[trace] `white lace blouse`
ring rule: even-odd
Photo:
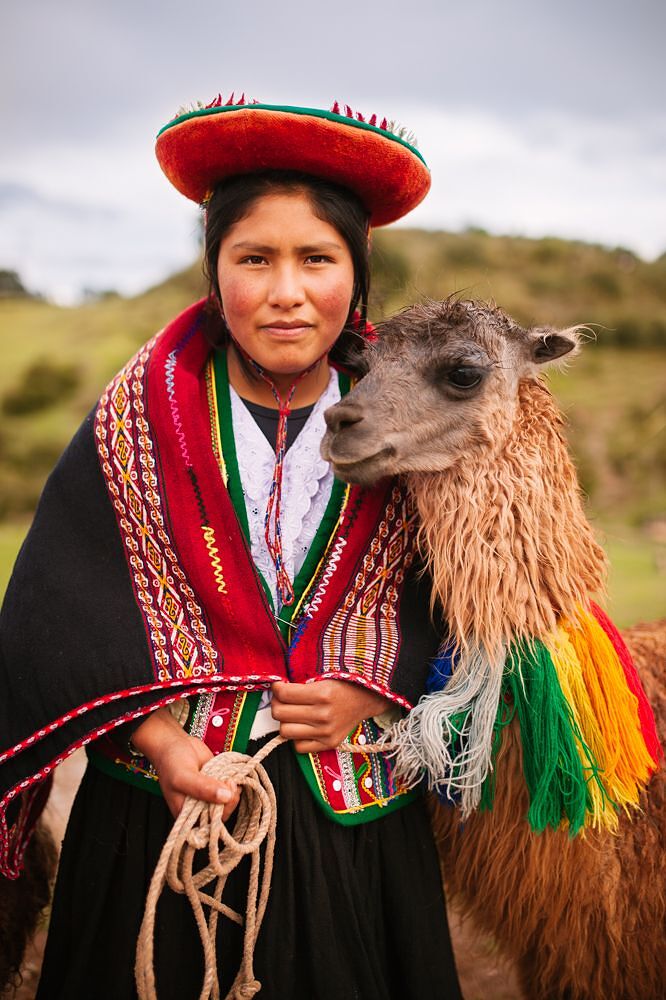
[[[284,565],[292,582],[302,566],[330,499],[334,476],[328,463],[321,458],[319,448],[325,430],[324,411],[340,400],[338,374],[331,368],[328,386],[315,404],[305,424],[286,453],[284,461],[281,510],[281,522]],[[275,454],[264,434],[235,390],[230,386],[232,420],[240,478],[247,512],[252,558],[269,586],[277,615],[279,610],[275,568],[266,544],[264,523],[269,491],[273,478]],[[251,740],[278,729],[279,725],[270,714],[270,692],[264,692],[250,735]]]

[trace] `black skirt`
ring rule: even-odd
[[[277,793],[278,811],[276,855],[270,898],[255,950],[254,972],[262,987],[258,1000],[457,1000],[460,995],[450,941],[437,858],[423,800],[418,800],[378,820],[349,828],[332,822],[319,810],[301,774],[291,745],[276,749],[264,763]],[[134,956],[148,885],[173,820],[163,799],[108,776],[89,764],[74,804],[62,851],[38,1000],[128,1000],[135,997]],[[165,888],[158,906],[154,947],[158,1000],[189,1000],[199,997],[203,976],[202,947],[187,899]],[[220,918],[217,945],[222,998],[226,995],[240,964],[241,930],[228,920]],[[244,913],[247,867],[243,864],[229,877],[223,899],[236,910]]]

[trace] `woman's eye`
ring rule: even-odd
[[[331,258],[321,254],[314,254],[306,258],[306,263],[324,263],[331,262]]]
[[[251,255],[241,259],[241,263],[254,264],[262,264],[265,260],[265,258],[259,255]]]
[[[483,375],[478,368],[461,366],[447,371],[445,375],[445,380],[455,387],[462,389],[467,389],[475,387],[481,382]]]

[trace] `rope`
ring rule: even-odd
[[[203,944],[205,968],[200,1000],[220,1000],[216,950],[216,930],[219,913],[245,928],[241,966],[225,1000],[251,1000],[262,988],[253,973],[253,952],[266,907],[272,874],[276,832],[276,802],[274,790],[261,761],[286,740],[278,735],[259,750],[254,757],[232,751],[218,755],[204,765],[203,771],[220,780],[233,779],[242,790],[232,837],[222,820],[223,805],[207,803],[187,797],[163,848],[150,885],[136,953],[135,974],[139,1000],[157,1000],[154,966],[154,928],[157,902],[166,882],[172,890],[188,896]],[[227,877],[246,855],[250,855],[250,875],[245,918],[221,901]],[[193,861],[196,850],[208,848],[209,864],[197,873],[193,872]],[[260,848],[266,839],[263,875],[260,879]],[[212,894],[203,890],[216,878]],[[207,921],[204,913],[203,903],[211,908]]]
[[[295,598],[293,584],[284,565],[282,537],[281,510],[284,461],[287,449],[287,422],[291,409],[291,403],[296,390],[302,379],[312,372],[325,355],[320,356],[308,367],[299,373],[291,385],[285,397],[281,395],[274,381],[264,370],[232,336],[235,348],[253,368],[261,379],[268,385],[277,404],[279,413],[275,449],[276,455],[273,475],[268,498],[264,521],[265,539],[268,551],[276,569],[276,583],[280,604],[288,606],[293,605]]]
[[[224,806],[187,798],[164,845],[150,884],[136,952],[135,975],[139,1000],[157,1000],[154,966],[154,934],[156,905],[166,882],[174,892],[186,895],[192,907],[204,951],[204,978],[199,1000],[220,999],[216,947],[217,915],[223,915],[245,928],[241,965],[225,1000],[251,1000],[262,988],[254,976],[253,963],[254,949],[267,904],[273,869],[277,820],[275,791],[261,762],[286,740],[278,734],[251,756],[233,751],[219,754],[204,765],[202,771],[220,780],[233,779],[242,790],[232,837],[222,820]],[[245,918],[222,902],[221,898],[228,876],[247,854],[251,857]],[[339,750],[368,753],[391,750],[389,741],[378,744],[341,743]],[[198,872],[192,872],[195,851],[208,848],[209,864]],[[262,877],[260,849],[265,839],[266,845]],[[217,877],[212,894],[203,890]],[[204,913],[203,903],[211,908],[207,921]]]

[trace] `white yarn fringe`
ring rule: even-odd
[[[463,819],[480,804],[482,785],[492,767],[493,730],[500,698],[505,654],[492,663],[481,649],[474,649],[463,653],[444,689],[424,696],[402,721],[390,730],[390,741],[393,747],[397,774],[409,784],[417,783],[425,772],[429,789],[450,794],[459,793]],[[462,719],[456,719],[458,729],[452,719],[462,713]]]

